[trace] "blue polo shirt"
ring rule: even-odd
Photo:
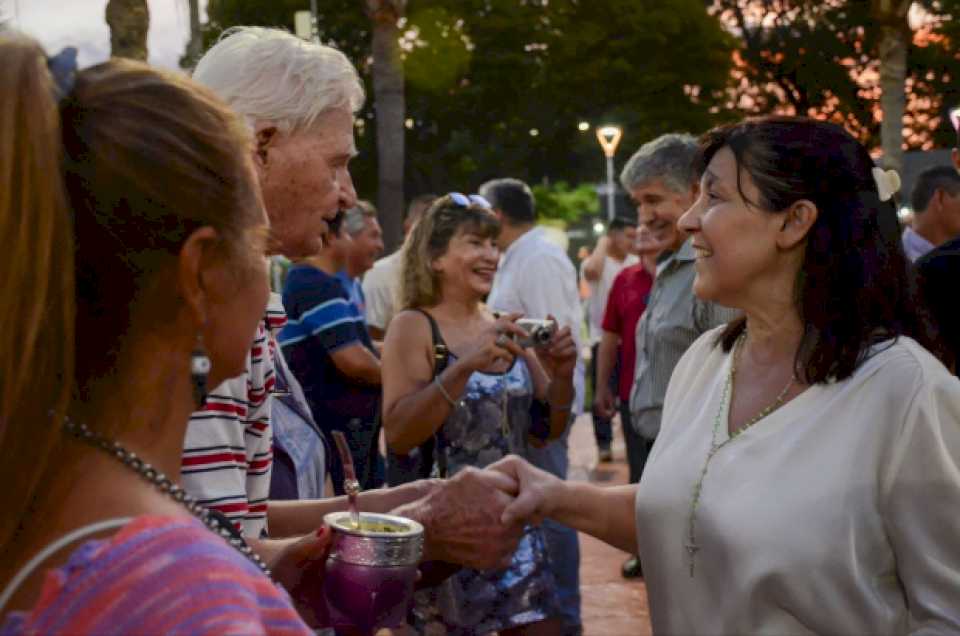
[[[283,303],[289,319],[279,335],[279,343],[290,368],[300,382],[316,421],[324,429],[328,420],[343,421],[353,418],[373,419],[379,406],[380,387],[360,383],[342,374],[336,366],[331,355],[343,347],[361,345],[377,355],[365,326],[365,321],[338,278],[310,265],[297,264],[288,272],[283,291]]]

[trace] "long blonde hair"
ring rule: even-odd
[[[489,209],[474,203],[467,206],[459,205],[448,195],[436,200],[413,229],[404,245],[401,292],[401,308],[408,309],[434,306],[441,301],[441,279],[433,267],[433,262],[445,254],[453,237],[461,230],[473,232],[484,238],[496,238],[500,231],[500,224],[496,217]]]
[[[75,399],[82,400],[94,384],[111,374],[130,328],[130,322],[147,295],[161,293],[151,283],[174,262],[181,245],[198,227],[213,226],[221,236],[225,254],[231,254],[252,223],[256,189],[249,167],[249,137],[244,124],[215,97],[185,78],[161,72],[136,62],[116,60],[79,72],[73,88],[59,104],[44,52],[34,41],[20,35],[4,34],[0,36],[0,233],[5,247],[0,252],[0,419],[0,481],[3,485],[0,545],[9,546],[55,465],[63,419]],[[175,290],[163,290],[170,295],[169,306],[177,307]]]

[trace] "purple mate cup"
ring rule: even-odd
[[[407,615],[412,603],[413,591],[423,547],[423,526],[412,520],[397,516],[364,512],[360,513],[361,528],[354,528],[349,512],[328,513],[323,519],[332,530],[332,544],[324,581],[324,592],[333,629],[370,634],[381,628],[396,628],[406,624]],[[391,531],[376,531],[362,528],[367,524],[375,524]]]

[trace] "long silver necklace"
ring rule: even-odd
[[[736,371],[737,362],[746,334],[745,330],[737,340],[731,353],[731,367],[723,388],[719,407],[715,417],[711,440],[711,447],[707,454],[698,479],[693,489],[688,519],[688,534],[685,546],[689,559],[689,569],[690,577],[694,577],[696,553],[701,549],[696,538],[696,515],[704,482],[710,462],[719,450],[735,440],[745,431],[762,419],[783,405],[786,397],[795,380],[793,373],[789,381],[773,403],[761,411],[723,441],[718,441],[718,436],[731,393]]]
[[[221,537],[232,547],[249,559],[267,576],[271,576],[271,572],[263,561],[242,538],[237,537],[228,529],[221,526],[217,519],[207,508],[200,504],[180,486],[116,441],[111,441],[89,429],[85,424],[72,421],[68,417],[64,423],[64,429],[76,438],[104,451],[135,472],[158,489],[162,493],[183,506],[210,530]]]

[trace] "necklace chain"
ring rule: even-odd
[[[89,429],[85,424],[66,419],[64,425],[66,431],[80,440],[102,450],[138,474],[162,493],[181,505],[210,530],[221,537],[231,546],[251,561],[267,576],[271,574],[265,563],[242,538],[234,536],[229,529],[223,527],[213,514],[180,486],[116,441],[111,441]]]
[[[738,360],[746,337],[745,330],[737,340],[732,351],[731,367],[723,388],[712,431],[711,444],[697,481],[693,488],[688,518],[687,542],[685,546],[689,559],[690,578],[694,576],[696,553],[701,549],[696,539],[696,513],[699,505],[703,485],[710,462],[719,450],[736,439],[745,431],[783,405],[787,395],[795,380],[793,373],[784,388],[773,403],[763,409],[739,428],[730,434],[726,440],[718,441],[718,436],[727,406],[732,393]]]

